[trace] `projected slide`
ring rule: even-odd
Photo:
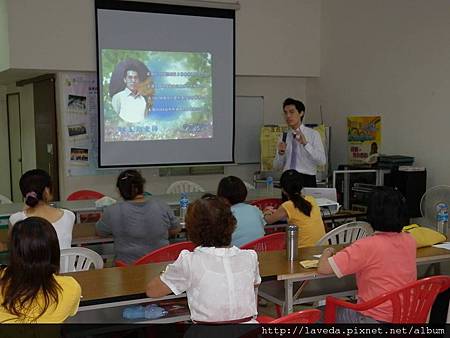
[[[161,140],[194,139],[204,139],[213,138],[212,83],[212,55],[207,52],[177,52],[107,49],[101,49],[101,69],[103,90],[104,123],[104,142]]]

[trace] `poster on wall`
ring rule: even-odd
[[[275,156],[277,150],[277,146],[283,132],[287,131],[287,126],[280,126],[272,125],[270,126],[265,126],[261,128],[261,134],[260,138],[261,146],[261,171],[271,171],[273,168],[273,160]]]
[[[95,73],[81,72],[79,73],[61,73],[61,94],[63,132],[65,164],[65,171],[67,176],[90,176],[110,173],[111,171],[98,170],[98,156],[97,139],[98,135],[97,84],[97,78]]]
[[[376,163],[378,155],[380,151],[381,139],[381,116],[377,115],[371,116],[348,116],[347,119],[348,141],[348,159],[350,164],[371,164]]]

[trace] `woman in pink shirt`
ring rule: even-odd
[[[318,272],[322,274],[329,274],[333,273],[339,278],[347,275],[356,274],[358,304],[366,302],[384,293],[398,289],[417,279],[416,262],[416,243],[413,237],[407,233],[401,233],[402,229],[409,221],[404,197],[396,189],[383,187],[375,191],[370,198],[368,206],[368,219],[375,232],[372,236],[358,240],[346,248],[336,253],[333,248],[325,249],[319,261]],[[338,308],[336,316],[336,323],[359,323],[392,322],[392,306],[390,302],[386,302],[366,311],[358,312],[343,308]]]

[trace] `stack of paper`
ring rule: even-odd
[[[306,269],[311,268],[317,268],[318,266],[319,260],[302,260],[304,261],[300,261],[300,265],[304,268]]]
[[[433,245],[433,247],[440,248],[448,250],[450,250],[450,242],[444,242],[439,244]]]

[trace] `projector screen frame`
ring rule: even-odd
[[[235,158],[235,136],[236,129],[235,122],[236,89],[235,77],[236,75],[236,64],[235,59],[236,49],[236,31],[235,8],[230,9],[224,8],[182,5],[174,4],[127,1],[107,0],[95,0],[96,59],[97,71],[98,93],[97,97],[98,117],[98,135],[97,139],[98,143],[98,168],[102,169],[115,168],[147,167],[151,168],[166,167],[187,167],[217,165],[236,165]],[[101,132],[102,125],[100,122],[102,113],[100,110],[101,105],[100,86],[102,80],[100,77],[100,62],[98,24],[98,10],[115,10],[135,12],[141,12],[180,15],[207,17],[224,18],[232,20],[233,51],[232,60],[232,67],[233,71],[232,82],[232,97],[233,95],[232,110],[233,120],[232,131],[231,160],[221,161],[190,162],[139,164],[130,164],[132,163],[113,165],[101,165],[101,145],[102,141]]]

